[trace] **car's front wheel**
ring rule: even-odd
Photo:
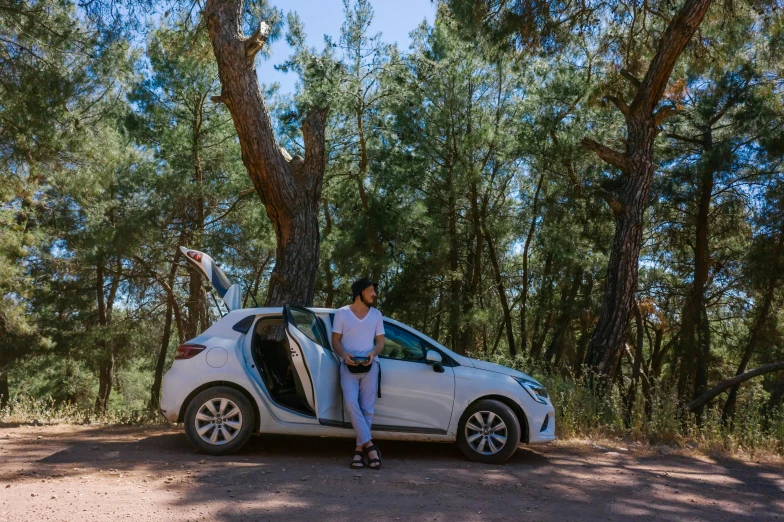
[[[465,412],[459,425],[458,446],[468,459],[477,462],[499,464],[507,460],[515,453],[520,441],[520,424],[514,412],[504,403],[494,400],[480,400],[471,405]]]
[[[220,386],[206,389],[193,398],[186,411],[184,420],[186,436],[193,447],[200,452],[212,455],[224,455],[232,453],[240,449],[250,438],[255,422],[254,410],[245,395],[232,388]]]

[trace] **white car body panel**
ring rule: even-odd
[[[445,373],[436,373],[431,366],[424,363],[400,360],[379,358],[381,370],[381,397],[376,399],[373,423],[375,425],[437,430],[446,434],[449,426],[453,408],[455,382],[453,368],[445,367]]]
[[[513,377],[531,377],[512,369],[459,355],[411,327],[385,317],[384,321],[396,325],[423,339],[439,351],[457,362],[458,366],[444,366],[444,373],[436,373],[431,366],[423,363],[381,358],[381,397],[376,403],[374,425],[391,429],[373,429],[373,437],[384,440],[455,441],[462,414],[469,405],[481,398],[490,396],[501,397],[515,404],[526,416],[529,432],[523,433],[522,440],[532,444],[553,441],[555,437],[554,409],[549,398],[544,405],[535,401]],[[259,412],[258,431],[262,433],[344,437],[351,438],[355,436],[343,412],[342,395],[339,389],[338,360],[331,350],[322,348],[293,328],[293,337],[299,344],[309,372],[315,374],[313,392],[314,407],[319,419],[292,410],[275,402],[268,393],[253,362],[251,348],[253,325],[247,334],[233,330],[233,326],[246,317],[283,316],[282,308],[254,308],[234,310],[187,344],[201,344],[208,348],[191,359],[175,361],[163,379],[161,397],[161,412],[171,422],[181,421],[186,406],[185,401],[198,388],[211,382],[227,382],[243,389],[254,399]],[[311,308],[325,323],[328,339],[331,339],[331,309]],[[547,427],[541,430],[546,415],[549,420]]]

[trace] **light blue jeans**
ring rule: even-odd
[[[348,415],[356,434],[356,443],[361,446],[371,440],[371,428],[373,419],[375,402],[378,390],[379,362],[374,361],[369,372],[353,374],[349,371],[346,364],[341,361],[340,370],[340,380]]]

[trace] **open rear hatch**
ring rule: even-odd
[[[187,260],[202,272],[215,289],[230,311],[242,308],[242,292],[239,284],[231,284],[224,272],[217,265],[211,256],[202,252],[184,247],[180,247]]]

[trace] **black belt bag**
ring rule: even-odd
[[[374,364],[372,363],[369,365],[358,365],[354,366],[346,364],[346,366],[351,374],[361,374],[368,373]],[[381,368],[379,363],[379,370],[378,386],[377,395],[379,399],[381,396]]]
[[[369,372],[373,364],[365,365],[351,365],[345,364],[350,373],[357,374],[361,374]]]

